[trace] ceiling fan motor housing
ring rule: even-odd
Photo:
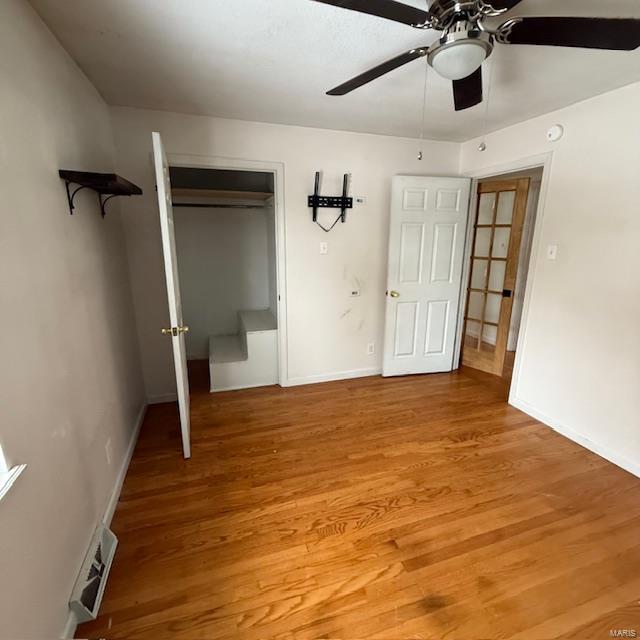
[[[444,30],[450,27],[456,22],[460,20],[471,20],[476,21],[481,17],[500,15],[505,10],[498,10],[493,7],[489,0],[427,0],[430,19],[429,28],[433,28],[439,30]]]

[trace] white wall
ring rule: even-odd
[[[636,84],[492,134],[486,138],[487,151],[478,152],[479,139],[463,144],[461,156],[461,172],[469,174],[485,173],[516,160],[553,151],[547,194],[542,194],[544,208],[537,250],[533,255],[534,278],[529,282],[530,304],[527,322],[522,328],[522,367],[514,398],[521,407],[640,475],[640,332],[637,325],[640,314],[640,138],[640,84]],[[545,133],[556,122],[565,126],[565,138],[554,144],[547,143]],[[546,260],[546,246],[554,244],[559,246],[557,261]]]
[[[149,153],[151,131],[161,131],[168,154],[189,154],[284,163],[284,193],[286,216],[286,292],[288,320],[288,376],[290,382],[315,381],[325,376],[375,373],[380,367],[386,270],[390,178],[396,174],[456,175],[460,151],[458,144],[425,142],[425,160],[417,161],[418,141],[406,139],[237,121],[124,108],[112,109],[120,171],[144,187],[146,196],[123,203],[134,295],[147,392],[151,401],[171,397],[175,390],[169,342],[159,332],[168,319],[157,210]],[[328,235],[312,223],[306,196],[313,191],[314,171],[324,171],[322,190],[327,196],[340,194],[343,173],[352,172],[352,194],[367,196],[367,203],[349,212],[346,224],[340,224]],[[379,352],[372,357],[366,354],[366,343],[375,341]],[[320,214],[325,224],[339,212],[331,209]],[[329,255],[319,255],[319,242],[329,241]],[[362,292],[361,298],[349,298],[349,291],[358,285]]]
[[[188,319],[187,354],[190,359],[209,359],[209,336],[236,333],[238,329],[238,311],[267,309],[270,304],[269,228],[268,217],[272,211],[257,209],[216,209],[174,207],[174,215],[179,274],[184,317]]]
[[[24,0],[4,0],[0,4],[0,281],[0,307],[3,311],[4,328],[0,335],[0,441],[12,464],[25,463],[29,466],[0,504],[0,638],[59,638],[68,612],[68,599],[92,532],[103,515],[144,400],[118,203],[112,200],[106,220],[101,218],[94,193],[79,193],[75,214],[70,216],[64,186],[57,174],[59,168],[113,171],[113,142],[108,109],[104,102]],[[111,441],[111,464],[106,459],[105,444]]]

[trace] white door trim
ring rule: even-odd
[[[514,405],[519,401],[518,389],[529,323],[529,312],[532,293],[535,286],[535,281],[537,260],[553,157],[553,151],[512,161],[507,163],[465,173],[462,175],[472,178],[470,214],[469,220],[475,214],[477,199],[477,185],[480,180],[518,171],[531,169],[542,168],[543,172],[540,193],[532,239],[531,256],[528,270],[520,329],[517,343],[513,374],[509,394],[509,404]],[[465,288],[469,278],[470,258],[473,226],[471,222],[468,226],[464,258],[463,281]],[[461,296],[461,304],[458,322],[457,342],[455,360],[458,368],[461,353],[464,307],[466,296]]]
[[[276,262],[276,277],[279,300],[277,308],[278,338],[278,377],[280,386],[288,386],[288,352],[287,329],[286,249],[284,190],[284,163],[270,162],[224,157],[176,154],[168,153],[169,165],[174,166],[201,168],[211,168],[231,170],[263,171],[273,173],[275,180],[275,190]]]

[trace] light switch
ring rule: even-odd
[[[557,258],[558,246],[556,245],[549,245],[547,249],[547,259],[550,260],[556,260]]]
[[[325,255],[328,254],[328,243],[326,242],[321,242],[320,245],[320,253],[321,255]]]

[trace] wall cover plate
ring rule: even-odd
[[[547,135],[547,139],[551,142],[555,142],[559,140],[563,137],[564,133],[564,127],[561,125],[554,125],[548,130]]]

